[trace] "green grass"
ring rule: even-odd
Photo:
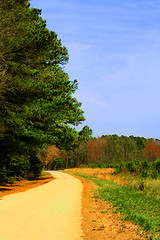
[[[124,215],[125,215],[125,219],[130,220],[135,223],[138,224],[143,225],[144,229],[149,230],[156,231],[160,231],[160,201],[159,201],[155,198],[150,196],[146,196],[142,194],[137,191],[129,189],[129,188],[115,183],[102,180],[95,179],[94,182],[100,187],[98,190],[99,196],[104,200],[108,201],[112,203],[114,207],[118,207],[119,211]]]
[[[160,240],[160,200],[158,200],[156,196],[148,196],[139,191],[137,191],[126,186],[122,186],[116,183],[104,180],[101,180],[95,177],[93,177],[82,175],[78,176],[83,177],[87,180],[92,180],[98,187],[98,189],[96,193],[97,197],[101,198],[101,199],[109,202],[112,203],[113,207],[115,207],[116,211],[121,213],[122,215],[123,213],[123,219],[132,221],[133,223],[141,225],[146,231],[151,234],[149,239],[152,240],[150,239]]]
[[[133,177],[130,175],[131,176],[127,176],[128,181],[128,185],[131,189],[140,190],[146,195],[152,195],[150,196],[154,195],[157,196],[157,199],[160,199],[160,179],[141,178],[139,177]]]

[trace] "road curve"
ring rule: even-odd
[[[67,174],[60,172],[52,172],[52,174],[56,179],[48,183],[24,192],[14,194],[3,197],[0,201],[0,240],[83,240],[83,234],[81,228],[81,202],[83,186],[81,182],[77,179]]]

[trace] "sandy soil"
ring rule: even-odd
[[[73,177],[60,172],[56,172],[52,174],[56,179],[48,183],[32,189],[25,192],[22,192],[5,196],[0,200],[0,240],[78,240],[83,239],[82,236],[83,234],[81,228],[81,199],[83,188],[82,183],[77,179]]]

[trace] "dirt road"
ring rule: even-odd
[[[81,198],[83,187],[82,183],[77,179],[73,177],[63,173],[59,172],[52,172],[53,176],[57,178],[56,179],[48,183],[36,188],[23,192],[10,195],[3,197],[0,201],[0,240],[79,240],[83,239],[83,234],[81,228]]]

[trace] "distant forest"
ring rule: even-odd
[[[152,162],[160,158],[160,139],[147,139],[143,137],[125,136],[120,136],[113,134],[115,135],[104,135],[101,137],[95,138],[91,138],[87,141],[81,143],[79,147],[71,151],[64,152],[60,153],[60,151],[56,154],[55,146],[51,146],[47,149],[45,158],[46,162],[46,166],[53,169],[57,167],[61,167],[65,168],[72,167],[76,167],[88,165],[92,165],[96,164],[96,166],[107,166],[117,164],[124,162],[128,162],[137,160],[140,161],[146,160]]]

